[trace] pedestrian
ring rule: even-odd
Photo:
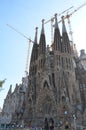
[[[54,122],[53,118],[50,118],[49,121],[49,128],[50,130],[54,130]]]
[[[49,127],[47,118],[45,118],[44,124],[44,128],[45,130],[49,130]]]

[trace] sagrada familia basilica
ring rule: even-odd
[[[46,38],[44,26],[44,20],[42,20],[42,27],[40,35],[39,42],[38,41],[37,31],[38,31],[36,27],[36,29],[34,42],[32,50],[30,62],[29,73],[30,74],[26,73],[26,76],[22,78],[22,83],[18,85],[17,83],[13,92],[12,91],[12,84],[4,101],[4,103],[0,118],[3,125],[4,124],[9,124],[11,123],[27,125],[30,123],[33,125],[43,127],[44,123],[44,119],[46,118],[49,120],[51,117],[54,121],[54,125],[57,127],[64,128],[66,124],[69,128],[73,127],[86,126],[86,56],[85,51],[86,50],[82,49],[79,57],[76,52],[75,46],[70,43],[69,37],[66,28],[64,19],[62,16],[62,34],[60,33],[59,24],[58,26],[57,16],[55,15],[54,37],[53,43],[49,46],[46,42]]]

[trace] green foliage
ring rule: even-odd
[[[2,80],[0,80],[0,87],[2,87],[5,82],[6,79]]]

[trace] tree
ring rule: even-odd
[[[0,87],[2,87],[6,80],[5,78],[4,80],[0,80]]]

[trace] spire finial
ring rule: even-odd
[[[38,27],[34,28],[37,30],[38,30]]]
[[[57,13],[55,13],[54,17],[55,15],[55,21],[57,21]]]
[[[38,27],[34,28],[36,29],[36,36],[38,33]]]
[[[57,13],[55,13],[54,17],[55,15],[55,28],[58,28],[57,16]]]
[[[34,42],[37,43],[37,37],[38,31],[38,27],[36,27],[35,30],[36,30],[35,34],[35,38]]]
[[[42,25],[44,25],[44,21],[46,20],[42,19]]]
[[[44,21],[46,20],[42,19],[42,29],[41,34],[44,34]]]
[[[60,17],[62,18],[63,27],[62,28],[62,33],[67,32],[66,29],[64,20],[64,16]]]
[[[62,22],[64,22],[64,16],[60,17],[62,18]]]

